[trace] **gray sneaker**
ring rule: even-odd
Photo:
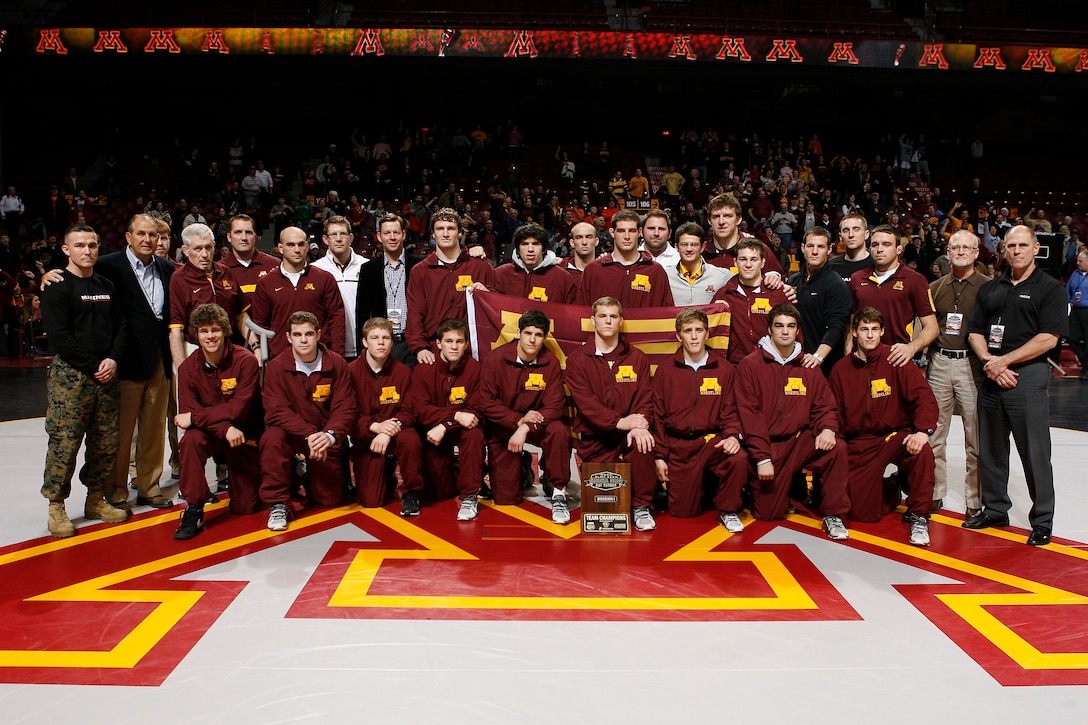
[[[478,515],[478,504],[475,494],[461,500],[460,507],[457,516],[457,521],[472,521],[476,519]]]
[[[286,504],[280,503],[272,505],[269,511],[269,515],[268,519],[267,528],[272,531],[286,531],[288,528],[288,514]]]
[[[656,523],[650,510],[649,506],[640,506],[634,508],[633,514],[634,524],[637,530],[642,531],[652,531],[656,529]]]
[[[827,516],[823,518],[823,526],[830,539],[835,540],[849,540],[849,533],[842,520],[839,516]]]
[[[552,509],[552,519],[553,523],[564,525],[570,523],[571,517],[567,504],[567,498],[564,494],[556,492],[551,499]]]
[[[930,546],[930,541],[928,520],[913,514],[912,513],[910,524],[910,533],[909,544],[916,546]]]
[[[718,520],[727,531],[731,533],[739,533],[744,531],[744,525],[738,514],[731,512],[724,512],[719,514]]]

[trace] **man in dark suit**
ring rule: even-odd
[[[95,270],[113,283],[125,317],[126,341],[124,354],[118,365],[121,392],[120,415],[120,447],[115,474],[114,491],[106,497],[114,506],[127,506],[129,453],[136,428],[136,472],[137,504],[167,509],[174,504],[160,493],[159,481],[163,472],[166,415],[172,372],[168,332],[170,279],[175,267],[168,261],[154,255],[158,234],[155,220],[146,214],[137,214],[130,220],[126,234],[127,248],[98,258]]]
[[[407,308],[407,287],[411,269],[421,259],[405,253],[404,247],[407,225],[404,219],[395,214],[387,214],[379,220],[379,238],[383,253],[364,266],[360,273],[356,309],[357,330],[361,330],[365,321],[373,317],[386,317],[392,322],[394,345],[391,356],[413,368],[417,360],[405,340],[405,327],[408,321]],[[362,349],[360,333],[357,333],[356,350]]]

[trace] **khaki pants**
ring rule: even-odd
[[[161,495],[159,484],[162,475],[166,435],[165,425],[171,382],[165,375],[160,360],[155,377],[144,381],[120,380],[120,450],[129,451],[136,434],[136,486],[139,496],[146,498]],[[118,458],[115,474],[113,495],[106,498],[113,504],[127,500],[128,461],[123,456]]]
[[[945,498],[948,488],[947,463],[947,440],[951,418],[955,408],[959,408],[965,434],[966,472],[964,482],[965,506],[974,510],[981,507],[978,456],[978,429],[976,412],[980,371],[977,358],[971,356],[961,359],[952,359],[935,352],[930,359],[927,371],[927,376],[939,408],[938,425],[929,441],[935,458],[935,483],[933,495],[934,500]]]

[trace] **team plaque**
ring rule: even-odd
[[[631,531],[631,491],[630,487],[631,467],[630,463],[584,463],[581,468],[582,486],[581,511],[582,515],[582,532],[588,534],[618,534],[629,535]]]

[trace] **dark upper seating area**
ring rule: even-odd
[[[1044,4],[1005,0],[691,0],[647,0],[606,4],[600,0],[552,0],[546,3],[517,2],[513,0],[404,0],[395,3],[268,0],[256,3],[233,0],[193,0],[181,4],[149,3],[144,0],[115,0],[109,3],[56,3],[40,0],[21,4],[0,14],[7,25],[118,27],[227,27],[250,26],[275,27],[339,26],[356,27],[452,27],[712,33],[718,32],[819,37],[848,37],[887,40],[928,40],[951,43],[1037,43],[1055,47],[1088,45],[1088,4],[1078,0],[1052,0]]]

